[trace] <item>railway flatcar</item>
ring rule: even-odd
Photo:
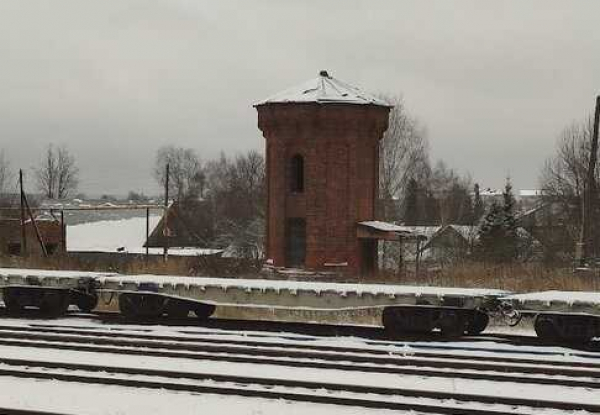
[[[163,316],[178,318],[188,316],[190,312],[203,319],[208,318],[218,306],[235,306],[286,309],[332,310],[382,309],[382,324],[392,334],[409,332],[423,333],[438,329],[445,335],[456,336],[466,333],[477,334],[483,331],[488,323],[488,312],[495,307],[499,297],[510,294],[500,290],[408,286],[376,284],[353,284],[251,279],[236,279],[143,275],[122,275],[107,273],[93,273],[32,270],[0,269],[0,286],[7,311],[13,314],[19,313],[23,308],[32,306],[49,315],[58,315],[65,312],[71,303],[86,311],[93,310],[99,295],[117,295],[120,312],[127,317],[138,319],[151,319]]]
[[[27,307],[37,307],[44,315],[55,316],[65,313],[71,303],[86,311],[94,310],[100,295],[117,296],[120,313],[131,319],[149,320],[161,317],[182,318],[192,313],[201,319],[209,318],[218,306],[232,306],[277,309],[335,310],[382,309],[382,326],[390,334],[427,333],[437,329],[445,336],[477,335],[486,329],[491,314],[500,314],[517,324],[520,314],[529,314],[535,317],[535,329],[538,336],[544,340],[585,342],[600,335],[600,293],[551,292],[516,294],[501,290],[412,286],[379,284],[359,284],[277,280],[216,278],[146,275],[124,275],[112,273],[93,273],[73,271],[52,271],[0,268],[0,293],[8,313],[17,314]]]
[[[81,310],[92,311],[96,306],[98,300],[96,291],[98,278],[116,274],[75,271],[60,271],[0,268],[0,297],[3,301],[6,309],[10,314],[17,314],[27,307],[36,307],[44,314],[50,316],[57,316],[65,313],[71,304],[77,305]]]
[[[530,314],[534,319],[534,328],[538,337],[549,342],[564,341],[580,343],[587,342],[595,337],[600,337],[600,292],[549,291],[520,294],[513,294],[502,299],[508,302],[521,314],[525,315]]]

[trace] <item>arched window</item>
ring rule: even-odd
[[[304,160],[302,156],[297,154],[292,157],[290,164],[290,190],[293,192],[300,193],[304,191]]]

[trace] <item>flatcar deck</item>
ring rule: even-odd
[[[242,279],[141,275],[119,275],[99,277],[100,291],[142,291],[150,286],[158,293],[166,295],[197,300],[216,305],[226,305],[280,308],[302,308],[330,310],[382,307],[394,305],[418,305],[441,306],[447,305],[464,308],[476,308],[482,306],[486,301],[507,295],[507,291],[484,289],[449,288],[439,287],[337,283],[274,280]]]

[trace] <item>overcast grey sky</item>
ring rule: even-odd
[[[67,144],[77,158],[81,171],[81,190],[92,193],[124,193],[130,190],[156,191],[150,171],[156,149],[166,143],[195,148],[204,159],[216,156],[221,150],[231,152],[264,147],[252,103],[276,92],[315,77],[320,69],[328,69],[333,76],[369,91],[402,94],[410,111],[426,125],[434,159],[441,158],[460,171],[469,173],[484,186],[501,186],[509,173],[516,188],[536,188],[540,167],[553,150],[557,135],[565,125],[592,112],[596,94],[600,92],[600,1],[497,1],[420,1],[329,1],[78,0],[0,0],[0,148],[6,149],[14,167],[32,168],[49,142]]]

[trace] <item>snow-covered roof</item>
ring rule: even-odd
[[[480,190],[480,195],[481,197],[485,197],[502,196],[503,192],[502,190],[488,188]]]
[[[380,231],[387,232],[408,232],[405,227],[396,225],[392,223],[385,222],[379,221],[364,221],[359,223],[359,225],[366,226]]]
[[[522,197],[536,197],[543,196],[543,191],[539,189],[525,189],[519,191],[519,196]]]
[[[285,90],[269,97],[255,104],[255,106],[280,103],[317,103],[321,104],[334,103],[356,104],[363,105],[373,105],[391,107],[391,105],[385,101],[344,82],[332,77],[325,71],[321,71],[318,77],[310,80],[302,84]]]
[[[464,238],[467,240],[471,240],[477,237],[479,230],[479,226],[473,225],[462,225],[450,224],[439,230],[441,231],[447,229],[453,229]]]
[[[415,226],[401,225],[397,227],[399,227],[402,231],[406,232],[426,238],[428,240],[439,231],[442,227],[438,225],[430,226]]]

